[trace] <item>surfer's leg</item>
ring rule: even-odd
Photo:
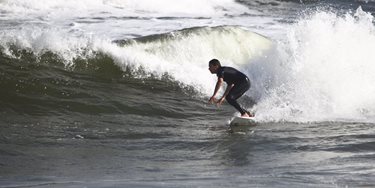
[[[249,80],[245,79],[247,80],[243,82],[234,86],[226,97],[226,99],[228,102],[230,104],[235,108],[242,114],[240,115],[244,115],[249,113],[248,111],[241,107],[237,101],[237,99],[243,95],[250,87],[250,83]]]
[[[231,105],[241,113],[241,115],[245,115],[243,114],[247,113],[247,111],[239,105],[239,104],[236,100],[234,96],[235,95],[231,95],[230,92],[226,97],[227,102]]]

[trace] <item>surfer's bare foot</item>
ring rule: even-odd
[[[248,117],[252,117],[248,115],[250,114],[246,113],[240,116],[243,117]]]
[[[250,112],[245,113],[249,116],[247,117],[254,117],[254,114]]]

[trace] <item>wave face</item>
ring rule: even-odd
[[[373,122],[375,118],[375,95],[374,77],[375,65],[375,57],[371,50],[375,48],[375,28],[373,24],[374,19],[372,15],[363,11],[360,7],[356,12],[340,16],[334,12],[318,11],[302,18],[295,24],[289,28],[286,40],[279,47],[278,55],[279,61],[274,61],[269,66],[273,68],[264,72],[264,78],[273,77],[274,85],[264,92],[258,107],[259,115],[266,120],[307,121],[338,121],[342,120],[365,121]],[[277,66],[279,70],[271,70]],[[265,82],[268,80],[262,80],[258,82]],[[266,75],[271,73],[277,75]]]
[[[272,43],[269,39],[257,34],[238,27],[221,27],[209,28],[194,28],[162,35],[151,36],[132,41],[126,44],[123,49],[127,51],[129,55],[125,57],[121,54],[112,54],[116,59],[120,59],[121,66],[131,66],[137,68],[141,67],[148,72],[159,76],[165,73],[171,76],[177,81],[191,86],[205,94],[211,94],[213,85],[215,84],[215,78],[211,75],[207,73],[208,61],[213,58],[217,58],[226,64],[244,69],[250,60],[263,57],[264,53],[271,48]],[[122,59],[129,59],[129,57],[133,60],[130,62]]]
[[[194,28],[163,34],[154,35],[132,39],[113,41],[94,38],[69,36],[57,31],[43,30],[4,33],[1,34],[1,58],[6,63],[2,64],[5,77],[3,77],[2,84],[7,93],[3,101],[6,105],[12,106],[19,104],[14,110],[18,112],[25,102],[40,107],[41,111],[49,105],[48,109],[57,109],[61,107],[66,111],[65,107],[74,108],[81,112],[92,109],[98,113],[102,111],[117,112],[119,107],[115,104],[104,104],[100,107],[90,108],[90,104],[95,106],[96,101],[107,101],[109,96],[105,93],[107,89],[101,82],[107,83],[112,80],[119,81],[125,87],[134,87],[134,81],[136,85],[145,82],[151,82],[138,88],[140,93],[148,93],[157,86],[151,85],[163,83],[161,88],[179,88],[189,92],[193,92],[195,96],[206,96],[210,94],[215,83],[215,77],[208,72],[208,61],[215,57],[230,65],[245,69],[251,59],[261,58],[267,50],[271,48],[272,42],[266,38],[262,36],[239,27],[210,27]],[[122,100],[121,93],[127,93],[123,91],[118,94],[118,103]],[[17,100],[9,100],[13,95],[20,96]],[[83,83],[88,83],[85,87],[81,88]],[[96,88],[96,81],[101,86]],[[135,101],[144,100],[136,97]],[[86,96],[89,101],[82,100]],[[110,83],[107,87],[112,87]]]

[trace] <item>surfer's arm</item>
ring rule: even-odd
[[[225,92],[223,96],[219,99],[218,104],[221,105],[224,100],[229,93],[230,91],[234,86],[234,84],[230,84],[232,85],[228,85]]]
[[[223,78],[218,78],[218,80],[216,84],[214,92],[212,96],[209,101],[211,103],[215,102],[215,97],[217,93],[221,87],[223,82]]]

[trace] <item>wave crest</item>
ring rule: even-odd
[[[104,62],[109,61],[105,58],[111,59],[121,70],[130,72],[135,76],[147,77],[152,76],[161,77],[167,74],[176,81],[193,87],[205,94],[211,93],[211,88],[214,83],[214,78],[207,70],[207,62],[213,58],[218,58],[227,65],[234,66],[241,69],[252,59],[262,56],[271,46],[272,42],[266,38],[260,35],[236,26],[234,26],[192,28],[169,33],[113,42],[108,40],[81,36],[80,37],[65,35],[56,31],[44,30],[30,34],[26,31],[4,34],[0,35],[4,39],[0,43],[3,49],[2,53],[13,58],[25,58],[29,61],[39,61],[47,58],[42,57],[53,57],[58,62],[64,63],[66,67],[83,67],[84,62],[88,63],[87,67],[91,67],[90,64],[104,60]]]

